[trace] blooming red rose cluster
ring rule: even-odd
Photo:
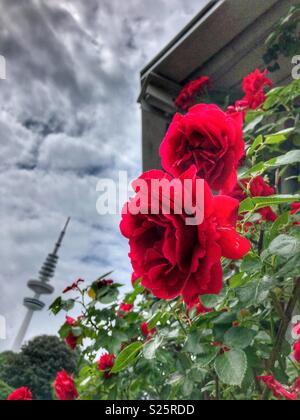
[[[175,105],[179,110],[183,111],[187,111],[191,106],[195,105],[196,101],[196,97],[204,94],[206,89],[210,88],[212,84],[211,79],[206,76],[202,76],[196,80],[190,82],[183,88],[178,96],[175,101]]]
[[[73,377],[68,375],[66,371],[62,369],[62,371],[58,373],[55,382],[54,387],[56,394],[57,398],[62,401],[72,401],[78,399],[78,392],[75,385]]]
[[[11,394],[9,396],[7,399],[9,401],[31,401],[33,398],[31,391],[27,388],[26,387],[22,387],[16,390]]]
[[[196,305],[198,313],[207,311],[199,301],[199,296],[207,294],[219,294],[222,288],[222,273],[221,258],[236,259],[243,258],[249,251],[251,246],[248,240],[240,236],[236,231],[238,215],[239,202],[247,197],[244,191],[238,184],[237,171],[245,155],[245,143],[243,137],[244,116],[247,109],[254,109],[261,106],[266,99],[265,88],[272,85],[265,72],[256,71],[246,77],[243,83],[244,98],[225,113],[218,106],[203,104],[194,106],[184,115],[176,114],[160,147],[160,154],[162,166],[165,171],[151,171],[141,176],[133,185],[136,195],[124,208],[121,224],[121,232],[129,240],[130,250],[130,257],[134,271],[132,282],[142,277],[142,285],[157,297],[164,299],[172,299],[181,295],[190,308]],[[137,202],[140,197],[139,181],[146,181],[151,198],[152,180],[174,182],[181,181],[183,195],[187,193],[183,182],[190,181],[193,186],[189,192],[191,202],[197,203],[198,194],[194,186],[198,180],[204,180],[204,221],[197,226],[188,226],[186,213],[178,215],[175,210],[177,204],[175,194],[171,199],[171,214],[165,214],[163,200],[159,193],[156,198],[157,214],[153,214],[150,204],[142,204],[142,211],[138,214],[130,211],[133,202]],[[243,180],[243,185],[248,188],[251,196],[271,196],[276,192],[261,176],[253,180]],[[186,110],[195,91],[197,82],[186,86],[177,100],[177,106]],[[259,211],[265,221],[274,221],[278,216],[268,207]],[[208,84],[210,78],[200,78],[198,88]],[[220,194],[214,196],[211,191]]]

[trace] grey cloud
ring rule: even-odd
[[[119,233],[120,216],[100,217],[96,211],[96,185],[99,176],[116,178],[118,170],[128,170],[130,179],[138,176],[141,169],[140,122],[139,110],[136,100],[139,89],[139,71],[201,7],[199,0],[72,0],[0,0],[0,53],[7,58],[7,81],[0,81],[0,139],[1,161],[0,170],[1,224],[0,247],[0,313],[7,317],[9,338],[2,346],[7,347],[15,334],[24,313],[22,298],[27,294],[26,281],[37,273],[47,254],[51,249],[67,216],[72,216],[72,223],[61,252],[61,258],[54,284],[57,293],[76,278],[81,277],[91,281],[104,272],[115,269],[114,278],[129,285],[131,272],[126,241]],[[35,317],[29,336],[42,332],[55,333],[63,319],[50,317],[48,311]],[[44,302],[50,305],[51,297]]]

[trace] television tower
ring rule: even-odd
[[[70,221],[69,217],[61,233],[52,253],[49,254],[39,273],[39,280],[30,280],[27,284],[29,288],[35,293],[33,297],[24,299],[24,305],[27,309],[27,313],[13,345],[13,352],[19,352],[21,348],[30,324],[34,313],[43,310],[46,305],[40,299],[42,295],[50,295],[54,292],[54,288],[49,284],[52,278],[54,277],[57,264],[59,258],[58,253],[67,230]]]

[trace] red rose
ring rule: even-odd
[[[56,392],[57,398],[62,401],[72,401],[77,399],[78,398],[78,394],[73,378],[67,374],[65,370],[62,370],[59,374],[58,372],[56,379],[54,387]]]
[[[134,307],[134,306],[135,305],[131,304],[122,303],[120,306],[120,311],[123,312],[128,313],[132,311]]]
[[[146,322],[141,325],[141,331],[144,336],[147,337],[147,338],[152,336],[155,335],[156,331],[156,328],[154,328],[150,330],[149,329],[149,324]]]
[[[294,326],[293,331],[294,336],[298,338],[300,335],[300,323],[296,323]]]
[[[297,400],[298,391],[296,393],[294,387],[292,390],[288,390],[282,385],[277,381],[275,379],[273,376],[263,376],[261,377],[257,377],[258,380],[261,381],[267,385],[268,387],[272,392],[275,398],[280,399],[284,398],[287,400],[293,400],[293,401]]]
[[[205,179],[214,191],[219,191],[222,189],[226,192],[232,190],[236,184],[237,180],[236,171],[245,152],[245,146],[242,132],[243,120],[241,115],[237,114],[230,115],[225,113],[215,105],[198,105],[190,109],[189,113],[184,116],[178,114],[175,116],[163,141],[160,149],[160,153],[163,168],[169,173],[176,177],[178,177],[193,165],[197,167],[197,174],[200,178]]]
[[[243,90],[245,94],[243,101],[247,102],[250,109],[254,110],[260,107],[265,103],[266,97],[264,90],[266,86],[272,87],[273,83],[270,79],[266,77],[267,73],[267,70],[260,72],[258,69],[243,79]]]
[[[139,189],[138,182],[133,184],[137,196],[125,205],[120,226],[122,234],[129,239],[131,261],[135,273],[142,278],[142,285],[151,291],[156,297],[164,299],[172,299],[182,295],[186,303],[194,302],[199,295],[218,294],[222,288],[222,273],[221,256],[231,259],[240,259],[248,253],[251,247],[249,241],[238,234],[235,229],[239,204],[237,200],[224,196],[213,196],[206,182],[204,182],[204,197],[205,206],[203,223],[199,225],[187,225],[187,214],[164,214],[162,196],[156,197],[159,214],[151,214],[151,204],[141,212],[149,214],[130,214],[131,204],[137,199]],[[197,184],[196,168],[193,167],[178,180],[184,196],[190,195],[190,202],[196,202]],[[151,196],[152,179],[173,181],[168,174],[161,171],[149,171],[138,179],[146,182]],[[188,191],[183,188],[186,180],[192,181],[192,188]],[[179,204],[171,200],[173,209]]]
[[[251,197],[265,197],[274,195],[276,192],[274,188],[267,184],[262,176],[259,176],[251,181],[251,179],[247,179],[240,181],[243,185],[249,192]],[[274,212],[271,207],[267,207],[257,211],[262,215],[262,219],[267,221],[274,222],[278,216]],[[246,193],[238,183],[235,188],[229,195],[234,198],[240,201],[240,202],[244,200],[248,197]]]
[[[78,337],[75,337],[71,332],[66,339],[66,343],[70,348],[73,352],[76,348],[78,343]]]
[[[98,368],[99,370],[108,374],[110,372],[114,365],[116,357],[115,355],[111,355],[107,353],[106,353],[102,355],[98,363]],[[107,377],[109,377],[108,375]]]
[[[292,208],[291,215],[295,215],[299,213],[300,209],[300,203],[295,203],[291,205]],[[295,223],[294,221],[294,225],[300,225],[300,221],[296,221]]]
[[[76,337],[72,332],[70,332],[65,341],[66,341],[66,343],[70,348],[73,352],[75,350],[79,341],[80,337]],[[72,327],[76,326],[77,321],[80,319],[76,320],[68,316],[67,315],[65,325]]]
[[[22,387],[13,392],[7,399],[7,401],[31,401],[33,398],[31,391],[27,388],[26,387]]]
[[[291,214],[293,215],[298,213],[300,210],[300,203],[295,203],[291,205],[292,209],[292,210]]]
[[[205,76],[201,76],[199,79],[192,81],[185,86],[180,93],[176,99],[175,104],[176,107],[181,110],[184,111],[188,110],[191,106],[195,105],[196,101],[196,97],[204,94],[206,89],[210,87],[212,83],[209,77]]]
[[[294,345],[294,357],[296,361],[300,364],[300,341],[298,342]]]
[[[80,283],[84,283],[84,280],[80,279],[78,281],[74,283],[70,286],[66,288],[63,292],[63,294],[65,294],[71,291],[77,290],[79,289],[79,285]]]

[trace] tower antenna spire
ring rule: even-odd
[[[58,252],[61,246],[71,219],[69,216],[55,246],[53,252],[48,255],[40,271],[38,280],[30,280],[27,285],[34,293],[33,298],[24,298],[24,305],[27,309],[27,313],[15,340],[13,347],[13,351],[17,352],[20,350],[31,322],[34,312],[42,311],[46,305],[40,300],[42,295],[50,295],[54,292],[54,288],[49,283],[54,276],[59,257],[58,256]]]

